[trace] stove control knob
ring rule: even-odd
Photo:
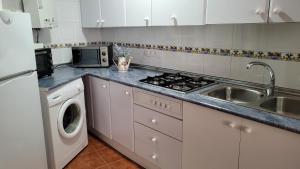
[[[102,62],[107,62],[107,60],[108,59],[104,58],[103,57]]]

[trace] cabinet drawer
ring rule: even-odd
[[[137,89],[134,89],[134,103],[157,111],[177,118],[182,119],[182,101],[168,97],[156,94],[141,90]]]
[[[165,169],[181,169],[181,166],[182,142],[176,140],[172,138],[151,129],[140,124],[136,123],[134,124],[135,130],[135,153],[149,161],[155,164],[159,167]]]
[[[175,138],[179,140],[182,140],[182,121],[163,114],[157,112],[140,106],[138,105],[134,105],[134,120],[149,127],[159,131],[165,134]]]

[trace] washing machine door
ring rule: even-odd
[[[72,138],[76,136],[81,130],[83,125],[84,120],[84,116],[82,111],[83,109],[79,101],[75,99],[70,99],[64,103],[61,108],[58,117],[58,122],[57,120],[59,133],[62,137],[67,138]]]

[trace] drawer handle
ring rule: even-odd
[[[158,159],[157,158],[157,155],[154,154],[154,156],[153,154],[151,158],[154,160]]]
[[[236,126],[237,125],[233,122],[229,121],[224,121],[223,123],[227,126],[231,128],[235,128]]]
[[[157,142],[157,138],[154,137],[150,140],[154,143]]]
[[[152,104],[155,105],[157,105],[157,101],[153,100],[152,99]]]
[[[248,127],[244,126],[241,127],[241,128],[243,132],[248,133],[248,134],[252,133],[252,129]]]
[[[156,119],[152,119],[151,121],[154,125],[155,123],[156,125],[157,121]]]

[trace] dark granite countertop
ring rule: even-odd
[[[154,92],[175,98],[185,101],[205,106],[228,113],[234,115],[252,120],[273,126],[294,132],[300,134],[300,120],[295,119],[274,114],[264,111],[251,108],[220,100],[209,97],[202,95],[198,95],[199,91],[194,92],[186,94],[182,94],[171,90],[145,84],[140,83],[139,80],[144,78],[147,76],[152,76],[157,75],[162,73],[160,72],[146,69],[136,68],[131,68],[128,72],[124,73],[118,72],[115,67],[107,68],[74,68],[67,66],[56,68],[52,76],[39,79],[39,83],[40,91],[48,91],[65,84],[71,81],[82,77],[86,75],[89,75],[116,82]]]

